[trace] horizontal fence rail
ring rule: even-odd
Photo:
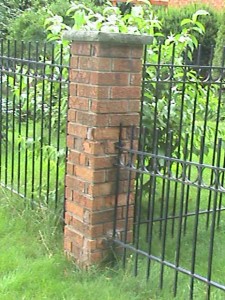
[[[31,203],[49,203],[56,207],[59,201],[63,202],[64,198],[63,194],[66,150],[66,121],[68,90],[68,49],[64,49],[61,45],[32,43],[26,44],[22,42],[1,40],[0,45],[0,134],[1,138],[0,149],[0,184],[5,187],[24,198],[31,199]]]
[[[176,295],[178,299],[223,299],[225,295],[225,262],[221,252],[225,245],[225,225],[224,221],[225,207],[224,199],[225,187],[225,122],[225,99],[224,95],[225,83],[225,51],[221,55],[221,65],[214,65],[213,56],[213,47],[207,65],[203,56],[201,47],[191,56],[189,48],[181,53],[174,45],[169,46],[161,45],[146,46],[143,71],[142,112],[141,129],[122,127],[121,131],[130,130],[130,143],[123,144],[122,133],[118,144],[118,192],[125,185],[129,187],[126,201],[122,202],[116,197],[114,236],[115,243],[123,249],[123,264],[127,267],[133,267],[135,276],[140,276],[144,273],[153,286],[157,285],[160,289],[159,296],[171,297]],[[125,211],[127,226],[133,220],[133,238],[130,244],[129,231],[120,232],[120,210]],[[138,134],[139,143],[138,150],[134,145]]]

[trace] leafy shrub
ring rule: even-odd
[[[8,4],[3,1],[0,6],[0,38],[4,38],[7,35],[8,31],[8,25],[12,19],[16,18],[20,11],[18,7],[14,7],[14,8],[9,6],[9,2]]]
[[[12,14],[8,16],[7,23],[5,20],[5,35],[8,35],[8,38],[12,39],[28,41],[45,41],[47,37],[45,25],[45,21],[49,16],[53,15],[57,15],[62,18],[64,23],[68,25],[72,25],[72,21],[70,17],[66,14],[70,6],[70,0],[64,0],[63,1],[59,0],[53,1],[41,0],[28,1],[27,6],[22,9],[19,9],[19,5],[14,7],[16,8],[14,10],[18,17],[14,18]],[[82,1],[86,5],[96,13],[102,11],[102,5],[104,5],[105,1],[84,0],[79,2],[82,4]],[[1,7],[0,9],[0,19],[1,17]]]
[[[164,35],[168,37],[171,33],[177,33],[182,30],[181,25],[181,21],[186,18],[191,18],[195,11],[199,9],[203,9],[209,12],[209,15],[205,16],[200,16],[199,19],[203,25],[205,29],[204,35],[202,35],[197,32],[193,33],[198,40],[198,41],[202,46],[202,53],[201,57],[204,58],[201,62],[203,64],[208,65],[210,60],[211,50],[211,46],[216,44],[216,38],[218,30],[223,23],[223,19],[220,13],[210,7],[203,5],[189,5],[181,8],[169,8],[168,10],[160,9],[156,10],[157,15],[162,23],[162,30]],[[196,61],[197,57],[197,53],[194,53],[193,60]]]
[[[38,11],[31,10],[29,9],[20,14],[20,15],[11,22],[8,31],[8,36],[12,39],[27,41],[42,41],[46,39],[46,34],[44,26],[45,19],[48,17],[47,11],[43,9],[39,9]]]
[[[219,66],[223,63],[224,66],[224,60],[222,63],[223,55],[225,55],[225,23],[223,22],[220,27],[218,33],[216,40],[216,44],[214,56],[213,64]],[[223,16],[223,21],[225,17],[225,13]]]

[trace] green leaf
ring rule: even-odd
[[[192,23],[192,20],[190,19],[183,19],[181,22],[181,26],[185,26],[184,25]]]
[[[199,10],[197,11],[193,14],[192,19],[194,23],[197,21],[198,16],[206,15],[210,15],[209,14],[206,10]]]

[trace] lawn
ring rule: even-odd
[[[121,269],[116,268],[112,269],[109,268],[99,269],[95,267],[87,271],[83,271],[77,268],[74,263],[66,259],[63,253],[62,240],[63,238],[60,214],[56,214],[45,207],[35,209],[25,208],[22,200],[1,190],[0,215],[0,247],[1,251],[0,260],[0,299],[4,300],[25,299],[74,299],[78,300],[117,299],[160,299],[153,296],[150,290],[150,285],[146,284],[145,280],[137,280],[128,271],[124,273]]]

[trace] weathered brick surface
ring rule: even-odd
[[[109,252],[109,242],[113,228],[115,196],[117,172],[115,165],[117,158],[116,144],[118,140],[120,122],[127,126],[139,124],[139,118],[141,87],[142,57],[143,49],[142,45],[111,45],[100,43],[77,42],[72,44],[71,49],[70,74],[70,90],[67,130],[67,145],[68,149],[65,200],[65,236],[64,247],[67,254],[72,257],[82,266],[98,262],[105,258]],[[127,240],[132,240],[133,209],[133,196],[132,191],[133,187],[128,185],[129,172],[121,172],[120,176],[121,182],[118,198],[119,207],[117,211],[118,226],[119,234],[124,236],[125,220],[127,220],[128,227]],[[126,140],[130,133],[124,128],[122,135],[124,143],[129,145]],[[129,200],[127,196],[128,187],[131,191]],[[129,210],[125,209],[128,200],[130,204]]]
[[[225,1],[223,0],[193,0],[169,0],[168,4],[170,5],[168,6],[173,6],[178,7],[196,3],[197,4],[205,4],[213,7],[220,10],[225,8]]]
[[[190,4],[206,4],[215,8],[219,10],[225,8],[225,1],[223,0],[201,0],[203,1],[197,0],[149,0],[152,5],[163,6],[171,7],[172,6],[178,7],[180,6],[184,6]],[[117,2],[125,2],[128,0],[112,0],[110,1],[114,4],[112,5],[116,5]],[[138,0],[131,0],[131,2],[136,4],[140,5],[140,1],[139,3]]]

